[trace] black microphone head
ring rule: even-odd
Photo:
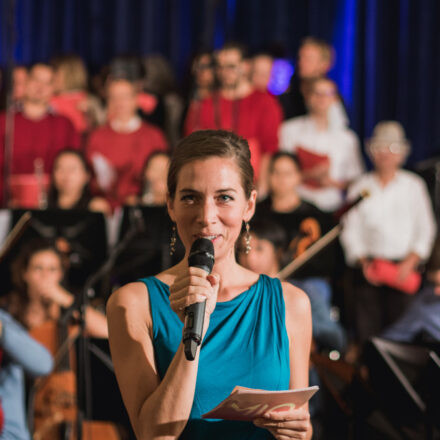
[[[208,239],[204,238],[199,238],[194,241],[191,247],[190,252],[188,259],[188,265],[194,267],[198,267],[204,270],[209,273],[211,273],[215,261],[214,256],[214,247],[212,241]]]

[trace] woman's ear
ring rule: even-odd
[[[169,216],[173,222],[175,222],[174,209],[174,201],[171,197],[169,193],[167,193],[166,201],[167,205],[167,209]]]
[[[256,190],[252,190],[251,194],[248,200],[247,201],[247,206],[244,214],[243,219],[246,222],[250,221],[253,216],[255,212],[257,196],[257,192]]]

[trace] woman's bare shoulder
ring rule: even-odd
[[[288,282],[282,282],[282,286],[284,299],[286,305],[286,309],[291,313],[298,314],[310,313],[311,310],[310,301],[307,295],[304,291],[299,288]]]
[[[106,310],[109,317],[113,316],[119,312],[128,313],[144,314],[145,317],[149,309],[149,299],[148,290],[146,284],[141,282],[132,282],[121,287],[112,293],[107,303]]]

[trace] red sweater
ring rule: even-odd
[[[35,159],[39,158],[43,159],[45,173],[51,172],[54,159],[57,153],[61,150],[68,147],[79,148],[80,142],[80,138],[72,124],[66,117],[49,113],[41,119],[36,121],[26,118],[21,112],[14,114],[14,133],[13,150],[11,168],[11,174],[34,174],[34,163]],[[0,113],[0,172],[1,178],[0,182],[1,200],[3,197],[3,189],[5,126],[5,113]]]
[[[107,188],[99,187],[113,204],[124,204],[125,200],[129,195],[138,193],[140,189],[141,179],[141,173],[146,160],[152,152],[159,150],[164,151],[168,149],[166,140],[161,130],[149,124],[143,122],[139,129],[131,133],[119,133],[115,131],[108,125],[96,129],[90,136],[88,144],[86,148],[86,155],[94,167],[99,183],[99,176],[103,171],[97,165],[96,159],[100,156],[104,158],[115,174],[115,178]]]
[[[257,175],[261,154],[278,152],[278,130],[282,120],[282,110],[275,98],[268,93],[254,90],[250,95],[238,100],[226,99],[219,94],[207,98],[200,102],[193,102],[190,106],[186,120],[184,130],[186,136],[195,130],[206,129],[224,129],[234,131],[248,140],[251,151],[251,161]]]

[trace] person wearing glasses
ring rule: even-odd
[[[349,211],[345,218],[341,239],[347,263],[358,269],[355,279],[355,322],[358,341],[362,343],[372,336],[377,335],[401,316],[413,298],[397,286],[408,281],[418,270],[420,265],[429,258],[436,234],[436,226],[431,201],[424,181],[414,173],[401,169],[410,151],[410,144],[400,123],[393,121],[383,121],[378,123],[374,129],[372,137],[367,141],[367,150],[375,169],[359,178],[348,190],[348,199],[356,199],[361,192],[367,190],[371,195]],[[391,267],[395,272],[394,279],[392,271],[382,272],[385,267]]]
[[[184,134],[187,135],[196,130],[205,129],[222,129],[229,130],[247,139],[251,150],[251,162],[255,173],[260,198],[267,193],[267,178],[270,155],[278,150],[278,130],[282,120],[282,110],[276,99],[266,91],[256,90],[249,80],[249,73],[246,65],[244,48],[236,43],[228,43],[216,53],[216,74],[219,84],[219,90],[200,102],[200,108],[190,107],[184,124]]]

